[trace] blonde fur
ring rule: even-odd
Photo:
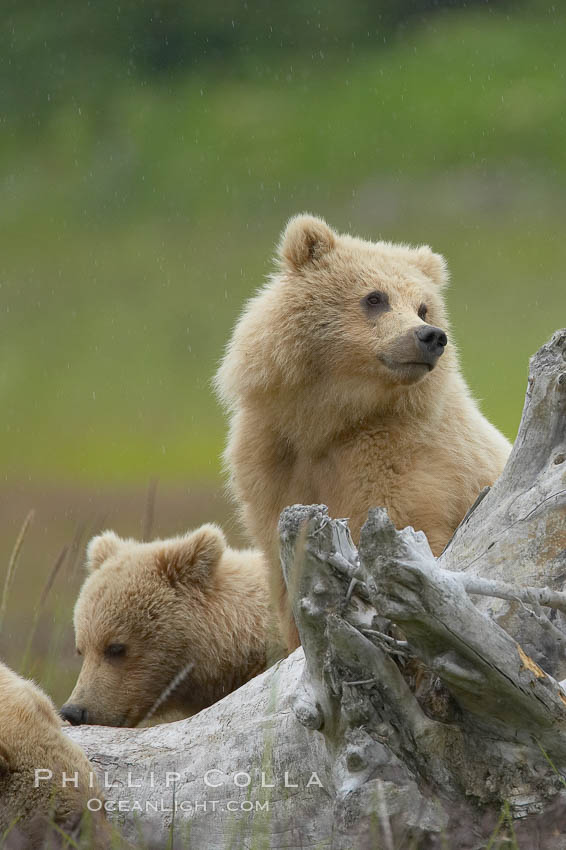
[[[116,726],[133,726],[142,721],[181,670],[188,671],[162,707],[159,718],[188,716],[220,699],[264,669],[270,622],[269,599],[265,562],[259,551],[237,551],[229,548],[221,529],[211,523],[180,537],[143,543],[107,532],[90,541],[87,551],[87,569],[91,572],[83,585],[75,607],[74,620],[77,648],[84,658],[78,681],[67,703],[86,709],[88,723]],[[111,645],[124,645],[124,656],[109,656],[105,651]]]
[[[94,779],[94,772],[83,751],[61,731],[61,721],[51,701],[43,691],[32,682],[23,679],[0,661],[0,836],[16,821],[15,831],[26,837],[25,847],[43,846],[51,821],[65,829],[75,829],[89,799],[102,797]],[[104,816],[92,813],[92,848],[105,846],[108,829]],[[42,781],[34,788],[35,769],[52,770],[51,781]],[[70,778],[77,774],[77,788],[72,781],[63,788],[63,772]]]
[[[303,214],[290,220],[279,244],[277,272],[248,303],[235,328],[216,378],[217,392],[230,413],[230,432],[225,457],[231,476],[231,486],[251,538],[267,555],[289,650],[298,644],[277,555],[277,524],[281,510],[293,503],[326,503],[332,516],[347,516],[355,539],[371,506],[384,505],[399,529],[408,525],[425,531],[435,554],[440,553],[480,490],[499,476],[511,448],[506,438],[482,416],[460,373],[441,291],[448,281],[445,259],[426,246],[416,248],[384,242],[374,243],[334,232],[323,220]],[[391,364],[406,364],[413,355],[414,330],[427,323],[448,331],[449,343],[434,369],[391,368]],[[390,308],[376,317],[368,316],[361,303],[373,289],[386,294]],[[429,309],[424,321],[417,313],[423,303]]]

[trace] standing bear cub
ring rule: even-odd
[[[265,563],[261,552],[230,550],[221,529],[210,523],[181,537],[144,543],[122,538],[110,531],[93,538],[87,547],[87,568],[89,572],[75,606],[74,622],[77,651],[84,658],[79,678],[69,700],[61,709],[61,716],[76,726],[85,723],[113,726],[135,726],[145,721],[179,719],[209,706],[265,669],[270,623],[269,591]]]
[[[248,304],[237,324],[216,379],[218,393],[232,416],[226,456],[233,490],[251,538],[264,550],[271,564],[272,581],[289,650],[299,645],[278,560],[277,528],[280,511],[294,503],[326,503],[331,516],[349,517],[352,534],[356,538],[371,506],[385,506],[397,528],[410,525],[425,532],[434,553],[438,556],[481,489],[499,477],[511,445],[481,414],[460,373],[456,349],[450,340],[442,289],[448,279],[445,260],[428,248],[367,241],[334,232],[322,219],[304,215],[291,219],[279,243],[279,270]]]

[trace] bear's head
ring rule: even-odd
[[[455,367],[455,358],[447,334],[447,318],[441,291],[448,279],[445,260],[426,246],[416,248],[384,242],[371,242],[334,232],[322,219],[303,215],[291,219],[282,235],[278,251],[278,271],[258,294],[251,299],[238,323],[216,380],[218,392],[228,407],[237,407],[242,396],[252,401],[255,394],[271,394],[275,404],[287,409],[304,399],[304,407],[317,410],[318,419],[325,402],[352,411],[354,418],[371,409],[419,402],[432,388],[440,373]]]
[[[89,800],[100,796],[93,770],[82,750],[62,732],[60,720],[53,704],[43,691],[32,682],[23,679],[0,662],[0,835],[9,829],[16,846],[42,846],[52,828],[55,837],[59,827],[76,835],[83,828],[91,829],[92,847],[107,846],[103,838],[107,835],[108,825],[103,815],[94,808],[89,813],[87,806]],[[48,842],[50,847],[60,845]],[[65,782],[64,776],[72,778]]]
[[[219,624],[212,621],[216,569],[226,548],[223,532],[215,525],[205,525],[193,532],[176,538],[145,543],[119,537],[111,530],[93,538],[87,547],[87,569],[89,574],[83,585],[75,607],[74,623],[77,652],[82,658],[82,667],[75,687],[60,714],[74,726],[84,723],[115,726],[134,726],[145,720],[157,710],[174,711],[179,688],[185,693],[192,688],[198,701],[198,681],[210,673],[209,666],[215,664],[215,631]]]

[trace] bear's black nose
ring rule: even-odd
[[[447,344],[447,337],[444,331],[436,327],[428,325],[424,325],[416,329],[415,331],[421,353],[424,355],[425,362],[432,362],[442,355]]]
[[[82,725],[87,723],[88,717],[87,709],[73,704],[64,704],[59,711],[60,716],[65,720],[69,721],[73,725]]]

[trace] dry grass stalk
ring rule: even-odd
[[[142,523],[142,541],[149,541],[151,538],[154,523],[156,495],[158,482],[158,478],[152,478],[149,483],[146,500],[144,515]]]
[[[186,665],[181,670],[172,680],[169,685],[165,688],[138,725],[143,725],[162,707],[182,682],[194,666],[192,662]]]
[[[23,523],[11,554],[5,579],[0,606],[0,631],[1,631],[6,612],[9,592],[12,585],[15,572],[19,557],[27,531],[36,513],[32,508],[27,515]]]
[[[33,622],[29,634],[21,666],[21,670],[26,670],[28,663],[34,638],[41,614],[56,578],[61,568],[66,561],[69,550],[69,546],[65,544],[59,553],[48,576],[41,593],[39,601],[35,609]]]

